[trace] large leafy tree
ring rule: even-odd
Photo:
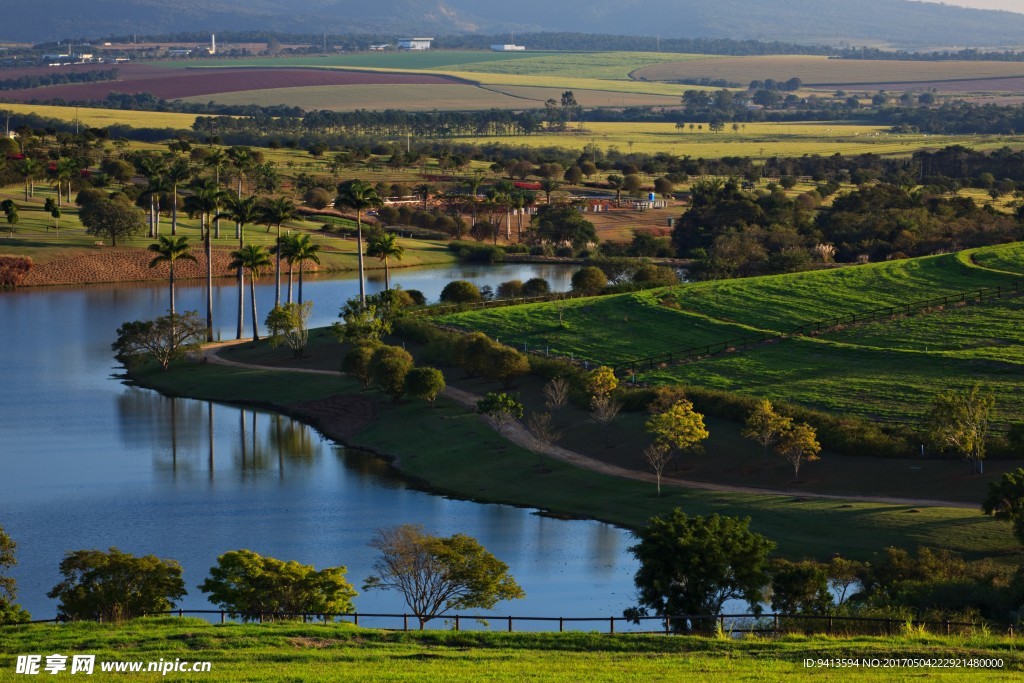
[[[131,321],[123,323],[117,330],[117,340],[111,344],[115,357],[128,368],[140,360],[149,357],[159,363],[164,370],[168,368],[171,361],[182,357],[190,351],[196,350],[205,336],[205,327],[195,311],[190,311],[182,315],[172,314],[151,320]]]
[[[17,564],[15,554],[16,544],[6,533],[2,525],[0,525],[0,625],[26,621],[31,617],[25,610],[15,603],[16,597],[16,583],[14,577],[6,576],[4,572],[9,568]]]
[[[523,598],[525,594],[508,572],[508,565],[498,559],[473,538],[462,534],[440,537],[428,534],[417,524],[379,530],[370,545],[381,553],[374,565],[375,574],[365,579],[364,590],[382,589],[400,591],[409,607],[419,620],[421,629],[429,621],[451,610],[475,608],[490,609],[500,601]]]
[[[335,206],[340,208],[345,207],[355,210],[357,217],[357,248],[359,279],[360,303],[365,306],[365,274],[363,256],[362,216],[365,210],[379,206],[383,203],[374,187],[367,182],[357,179],[338,185],[338,195],[335,201]]]
[[[749,529],[749,518],[740,519],[713,514],[707,517],[689,517],[677,507],[668,517],[653,517],[646,527],[634,533],[638,543],[629,549],[640,563],[635,578],[640,608],[629,612],[630,616],[640,616],[650,610],[662,617],[681,615],[718,615],[727,600],[744,599],[755,613],[759,613],[763,587],[768,586],[767,557],[776,544]],[[714,620],[672,619],[671,624],[676,631],[708,630]]]
[[[125,201],[105,199],[88,204],[80,210],[80,219],[88,234],[110,239],[112,246],[117,246],[117,240],[129,238],[142,233],[145,228],[144,214],[138,209]]]
[[[983,473],[983,462],[986,451],[986,441],[995,403],[994,394],[976,385],[970,389],[962,391],[952,391],[941,394],[935,398],[928,420],[930,436],[935,444],[942,450],[952,450],[969,464],[972,473]]]
[[[794,480],[799,482],[799,472],[802,462],[818,461],[821,447],[816,438],[816,429],[805,423],[790,424],[780,433],[775,448],[776,452],[787,460],[794,468]]]
[[[153,268],[162,263],[166,262],[169,267],[169,311],[171,315],[175,315],[175,308],[174,269],[176,261],[183,260],[198,261],[191,253],[191,247],[186,236],[176,237],[168,237],[160,234],[157,243],[149,245],[148,250],[156,254],[149,263],[149,267]]]
[[[764,457],[767,457],[768,449],[776,444],[781,434],[792,426],[792,418],[781,416],[774,409],[770,401],[765,399],[758,402],[747,418],[742,434],[746,438],[751,439],[763,446]]]
[[[538,238],[543,241],[558,245],[568,243],[579,248],[598,241],[596,231],[593,224],[584,218],[582,214],[574,207],[564,204],[549,204],[540,207],[532,220]]]
[[[60,565],[60,572],[64,578],[48,593],[48,597],[59,600],[58,615],[60,619],[117,621],[170,610],[186,593],[181,566],[175,560],[163,560],[152,555],[137,557],[112,547],[107,552],[96,550],[79,550],[68,553]]]
[[[353,610],[352,598],[357,594],[345,577],[347,569],[343,566],[330,567],[317,571],[314,566],[262,556],[249,549],[226,552],[218,557],[217,565],[211,568],[210,574],[199,587],[202,592],[209,594],[210,601],[229,611],[232,617],[248,621],[269,618],[293,619],[302,614],[346,614]]]
[[[250,274],[250,284],[251,304],[253,323],[253,339],[259,342],[258,323],[258,315],[256,305],[255,286],[258,278],[265,268],[272,264],[269,254],[263,246],[250,244],[231,252],[232,260],[228,267],[248,270]]]
[[[1017,538],[1024,544],[1024,468],[1019,468],[1012,472],[1004,473],[998,482],[994,482],[990,484],[988,493],[982,504],[982,508],[985,514],[1012,523],[1014,532]]]
[[[669,449],[687,450],[696,446],[710,436],[704,424],[702,415],[694,411],[692,403],[686,399],[681,399],[670,405],[667,409],[652,416],[646,423],[646,429],[655,438],[655,443],[664,448]]]

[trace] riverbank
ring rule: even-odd
[[[355,382],[339,375],[192,363],[176,365],[168,373],[146,368],[132,375],[141,384],[171,395],[272,408],[312,425],[331,438],[390,458],[406,478],[433,492],[483,502],[497,502],[541,509],[552,515],[595,519],[637,529],[651,517],[681,507],[691,514],[718,512],[753,518],[752,527],[779,543],[779,553],[796,559],[809,556],[825,559],[835,553],[866,559],[886,545],[945,547],[975,558],[992,557],[1013,562],[1017,548],[1008,529],[970,508],[930,506],[925,502],[868,502],[851,497],[817,498],[807,495],[726,490],[701,490],[669,485],[659,497],[653,484],[582,469],[553,458],[539,455],[499,436],[466,406],[442,397],[433,411],[421,402],[407,401],[396,406],[375,392],[360,392]],[[231,350],[230,356],[262,364],[271,352],[243,344]],[[332,419],[357,399],[366,419],[339,423]],[[280,368],[311,368],[312,363],[285,358],[276,360]],[[320,331],[310,347],[326,342]],[[337,368],[324,362],[322,370]]]

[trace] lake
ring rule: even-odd
[[[17,544],[19,602],[38,618],[53,618],[56,604],[44,595],[59,581],[58,564],[67,550],[116,546],[124,551],[176,559],[182,564],[189,593],[179,606],[185,609],[210,608],[197,588],[220,553],[242,548],[319,567],[345,565],[356,589],[371,572],[376,553],[366,545],[379,527],[418,522],[433,534],[470,534],[506,563],[527,594],[527,599],[498,605],[495,613],[531,616],[617,616],[634,603],[632,577],[637,565],[627,551],[632,537],[621,529],[597,522],[554,520],[527,509],[446,499],[410,488],[385,461],[334,444],[306,426],[273,414],[183,399],[172,399],[121,383],[110,349],[117,327],[126,320],[151,318],[166,312],[166,283],[37,289],[0,293],[0,372],[4,388],[0,404],[0,522]],[[479,266],[463,265],[392,271],[392,282],[435,299],[448,280],[464,279],[493,286],[510,279],[548,278],[555,290],[566,290],[573,267],[507,264]],[[306,281],[305,299],[314,301],[313,326],[335,322],[340,305],[359,291],[354,277],[319,277]],[[223,279],[214,290],[217,334],[234,338],[237,285]],[[404,603],[395,593],[361,592],[354,602],[359,612],[404,612]],[[204,290],[198,283],[180,283],[177,294],[177,310],[203,310]],[[261,319],[273,303],[272,276],[265,276],[257,288]],[[383,290],[383,274],[374,272],[367,284],[368,294]]]

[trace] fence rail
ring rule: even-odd
[[[764,614],[740,614],[649,616],[630,618],[620,616],[582,617],[497,616],[491,615],[443,615],[427,620],[422,630],[462,630],[466,622],[496,624],[501,631],[516,632],[516,624],[537,624],[546,628],[534,629],[546,632],[562,632],[575,625],[592,625],[591,631],[614,633],[633,633],[673,635],[689,633],[762,634],[806,633],[873,635],[893,635],[908,627],[948,635],[986,628],[998,628],[1014,636],[1014,625],[942,620],[910,620],[893,617],[860,617],[825,615]],[[387,619],[396,624],[401,619],[401,626],[384,630],[421,630],[417,615],[406,613],[351,613],[339,614],[296,612],[232,612],[228,610],[191,610],[180,609],[148,614],[143,616],[191,616],[214,617],[222,624],[232,621],[246,621],[262,623],[301,619],[303,623],[330,625],[345,622],[360,626],[360,621]],[[28,624],[65,623],[69,620],[56,618],[0,626],[15,626]],[[655,624],[655,628],[644,628],[645,624]],[[445,624],[440,627],[431,628],[431,624]],[[640,630],[631,630],[630,626],[639,626]]]
[[[703,345],[699,345],[676,351],[629,360],[616,364],[612,369],[617,373],[629,371],[633,374],[644,368],[652,369],[660,364],[671,364],[718,354],[731,349],[747,348],[752,345],[784,339],[792,336],[813,334],[837,327],[893,318],[898,315],[907,315],[927,309],[961,303],[977,302],[1009,296],[1018,296],[1024,293],[1024,280],[1018,279],[1009,284],[988,288],[965,290],[942,296],[840,316],[828,318],[799,325],[786,332],[766,332]]]

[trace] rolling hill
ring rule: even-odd
[[[87,5],[71,0],[55,0],[31,5],[13,0],[0,0],[4,18],[0,39],[35,41],[100,37],[113,34],[151,34],[181,31],[272,30],[288,32],[459,34],[464,33],[498,33],[506,31],[564,31],[636,35],[781,40],[795,42],[937,48],[979,46],[1018,46],[1024,43],[1024,13],[979,10],[906,0],[790,0],[785,3],[766,3],[759,0],[721,0],[711,4],[696,0],[564,0],[556,4],[545,0],[520,0],[515,3],[481,3],[476,0],[379,0],[371,4],[349,0],[307,0],[298,6],[290,0],[250,0],[243,4],[228,0],[95,0]]]

